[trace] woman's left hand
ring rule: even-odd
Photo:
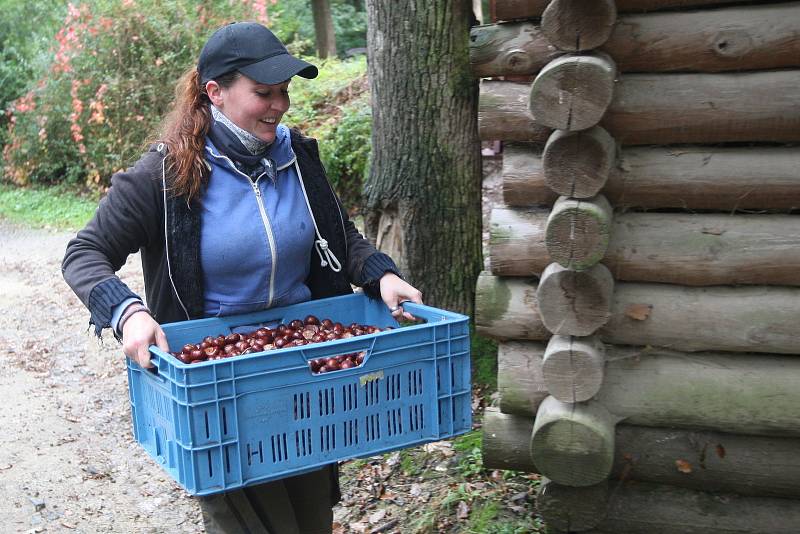
[[[393,317],[397,320],[404,318],[408,320],[415,320],[414,316],[404,310],[402,306],[403,302],[409,301],[422,304],[422,293],[395,274],[386,272],[379,281],[381,298],[390,310]]]

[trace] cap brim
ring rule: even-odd
[[[248,77],[259,83],[272,85],[281,83],[297,75],[305,78],[312,79],[318,75],[318,71],[317,67],[305,61],[286,53],[273,56],[263,60],[237,69],[242,73]]]

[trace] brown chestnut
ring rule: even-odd
[[[190,356],[191,360],[199,360],[204,358],[205,356],[202,350],[198,349],[195,349],[190,352]]]
[[[286,340],[283,338],[279,338],[274,341],[274,346],[279,349],[284,347],[286,344]]]
[[[293,329],[298,330],[303,328],[304,324],[303,322],[298,319],[297,319],[290,321],[289,326]]]
[[[313,315],[309,315],[304,319],[303,323],[306,325],[319,325],[320,323],[319,319]]]
[[[333,322],[329,319],[325,319],[321,321],[321,326],[325,329],[329,329],[333,328]]]
[[[241,340],[240,334],[236,333],[231,333],[225,337],[225,340],[226,344],[234,344]]]

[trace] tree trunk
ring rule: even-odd
[[[336,49],[336,41],[332,15],[330,4],[330,0],[312,0],[312,10],[314,21],[317,53],[320,58],[335,57],[337,52]]]
[[[480,147],[477,135],[477,89],[469,70],[468,45],[473,3],[469,0],[411,0],[399,3],[393,0],[369,0],[367,4],[369,73],[373,103],[372,160],[369,178],[365,190],[368,237],[378,238],[378,227],[394,226],[406,259],[398,258],[405,267],[408,280],[422,291],[427,303],[468,314],[472,314],[476,280],[481,268],[481,172]]]
[[[627,148],[621,150],[616,164],[611,170],[602,192],[615,208],[663,208],[708,209],[725,211],[746,210],[789,210],[800,206],[800,149],[788,147],[729,148],[696,146],[682,147]],[[525,207],[536,205],[552,206],[557,197],[548,185],[549,176],[545,172],[545,160],[540,149],[534,146],[508,143],[504,148],[503,163],[503,197],[506,205]]]

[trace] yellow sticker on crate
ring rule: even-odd
[[[379,371],[360,376],[359,381],[361,387],[364,387],[367,383],[384,378],[384,374],[383,370]]]

